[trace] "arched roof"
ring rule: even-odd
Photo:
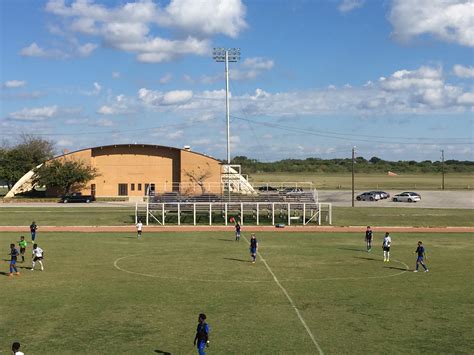
[[[151,148],[167,149],[179,151],[184,151],[202,156],[216,161],[222,163],[221,161],[213,157],[207,155],[203,153],[199,153],[194,151],[173,147],[159,145],[143,144],[139,144],[136,143],[132,144],[116,144],[99,146],[80,149],[75,151],[68,152],[54,157],[50,160],[58,159],[57,158],[77,153],[82,151],[98,149],[105,148],[114,148],[112,147],[121,148],[132,147],[137,146]]]

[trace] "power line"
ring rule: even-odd
[[[232,118],[271,128],[279,129],[291,132],[316,136],[344,140],[348,141],[348,136],[353,141],[387,144],[399,144],[422,145],[444,144],[459,145],[470,145],[474,144],[472,141],[466,142],[418,142],[396,141],[381,141],[376,138],[395,139],[418,139],[422,140],[431,138],[393,137],[382,137],[378,136],[374,138],[374,136],[352,135],[345,133],[335,133],[323,131],[316,131],[309,128],[298,128],[298,127],[282,125],[277,123],[263,122],[235,116],[232,116]],[[354,137],[372,137],[372,139],[356,138]],[[454,138],[457,139],[468,139],[466,138]]]

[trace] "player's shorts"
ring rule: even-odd
[[[40,257],[35,256],[33,260],[34,262],[35,260],[35,262],[39,260],[43,260],[43,257],[42,256]]]
[[[17,260],[11,260],[10,263],[11,265],[15,265]]]
[[[251,254],[255,254],[256,252],[256,248],[250,248],[250,252]]]
[[[385,251],[389,252],[390,251],[390,247],[388,247],[384,246],[383,249],[383,251]]]
[[[423,261],[423,256],[418,256],[417,258],[417,262]]]
[[[26,252],[26,248],[20,248],[20,254],[24,254]]]
[[[241,234],[239,230],[237,233],[236,231],[236,236],[240,237],[240,233]]]

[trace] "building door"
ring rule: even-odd
[[[96,184],[91,184],[91,195],[95,197],[96,193]]]
[[[118,184],[118,195],[121,196],[128,196],[128,184]]]

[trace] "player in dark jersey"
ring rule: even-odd
[[[34,244],[36,236],[36,232],[38,228],[36,224],[35,225],[35,221],[34,220],[30,226],[30,229],[32,241]]]
[[[365,239],[367,248],[367,252],[370,252],[372,247],[373,234],[370,226],[367,226],[367,229],[365,233]]]
[[[414,271],[414,272],[418,272],[419,264],[421,264],[426,272],[430,271],[429,270],[424,262],[424,258],[427,258],[424,247],[423,246],[421,241],[419,241],[418,244],[416,251],[413,253],[417,254],[416,268]]]
[[[10,271],[9,276],[11,276],[13,275],[13,271],[15,271],[16,275],[20,275],[16,266],[17,259],[19,254],[18,250],[15,248],[15,244],[11,243],[13,244],[10,244],[10,251],[9,255],[11,256],[10,263]]]
[[[205,322],[206,318],[206,314],[200,313],[198,319],[198,323],[196,333],[196,335],[194,339],[194,345],[197,345],[198,353],[201,355],[205,355],[205,348],[210,346],[209,345],[209,327],[207,323]]]
[[[258,242],[256,238],[254,233],[251,234],[250,247],[250,252],[252,259],[252,263],[255,263],[258,249]]]
[[[241,231],[241,227],[238,221],[235,226],[235,240],[238,241],[240,240]]]

